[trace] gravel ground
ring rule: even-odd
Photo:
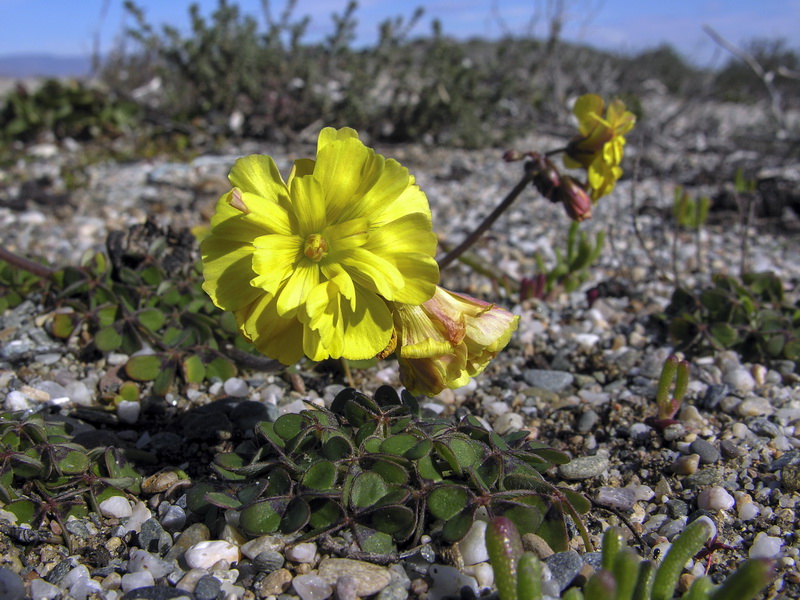
[[[713,519],[725,548],[691,566],[689,578],[705,571],[720,580],[749,555],[776,558],[776,579],[763,597],[800,598],[798,499],[800,482],[800,387],[794,363],[748,364],[733,352],[691,359],[691,385],[677,425],[660,434],[643,423],[655,413],[655,387],[663,362],[673,350],[652,318],[668,304],[676,272],[685,285],[704,280],[709,271],[738,272],[742,234],[733,217],[714,216],[697,249],[694,236],[681,234],[675,247],[668,218],[673,189],[653,177],[635,184],[624,180],[583,226],[588,232],[607,230],[609,242],[586,283],[577,292],[513,305],[499,286],[461,264],[442,271],[443,286],[501,302],[522,317],[516,337],[482,375],[465,387],[429,400],[424,408],[435,415],[480,415],[501,433],[525,428],[533,438],[569,453],[574,459],[551,476],[596,501],[586,522],[595,544],[607,526],[624,523],[632,544],[645,556],[658,556],[689,521],[703,514]],[[42,537],[25,544],[10,514],[0,509],[0,582],[13,590],[0,598],[13,598],[15,584],[36,598],[267,598],[321,600],[336,592],[341,599],[375,594],[378,599],[443,598],[464,584],[483,594],[492,584],[477,535],[461,545],[462,562],[428,548],[396,565],[382,566],[342,559],[318,544],[290,545],[275,535],[247,542],[232,522],[207,526],[187,509],[185,496],[156,481],[139,497],[103,507],[103,513],[68,525],[81,551],[70,556],[51,522]],[[0,399],[5,408],[41,410],[70,419],[87,439],[99,436],[155,454],[161,466],[181,466],[194,478],[207,473],[210,456],[225,444],[219,423],[224,421],[234,437],[243,435],[251,417],[302,410],[304,400],[329,403],[345,382],[302,363],[296,374],[244,372],[238,377],[151,400],[102,424],[92,416],[99,403],[98,383],[128,357],[119,354],[86,363],[46,333],[37,305],[27,302],[0,317]],[[251,143],[181,164],[159,159],[122,164],[101,162],[80,169],[82,149],[75,145],[42,144],[28,150],[30,158],[0,177],[0,240],[9,249],[59,265],[74,263],[85,251],[102,249],[109,230],[124,229],[153,215],[164,225],[191,226],[203,222],[226,183],[224,177],[236,156],[266,150]],[[408,166],[431,202],[435,228],[444,242],[457,243],[517,181],[521,165],[500,162],[500,152],[449,150],[410,146],[384,146],[377,149]],[[556,247],[563,247],[568,221],[561,208],[536,198],[532,192],[523,195],[474,250],[488,263],[517,278],[536,273],[536,251],[551,265]],[[755,223],[750,230],[749,262],[755,270],[775,270],[792,294],[800,277],[800,247],[797,238],[773,223]],[[358,387],[369,392],[383,384],[398,385],[396,362],[387,361],[354,374]],[[567,583],[592,560],[570,552],[547,559],[554,581]],[[605,281],[617,281],[619,292],[587,306],[585,290]],[[266,149],[283,168],[310,148]],[[560,140],[527,139],[530,149],[555,148]],[[210,413],[214,425],[197,431],[196,411]],[[641,240],[634,234],[632,211],[635,204]],[[576,536],[573,548],[584,551]]]

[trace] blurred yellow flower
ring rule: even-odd
[[[470,378],[480,374],[496,354],[506,346],[517,327],[519,318],[496,305],[437,287],[434,296],[420,306],[395,303],[394,320],[397,336],[397,351],[401,382],[411,393],[432,396],[447,388],[455,389],[468,383]]]
[[[432,297],[440,275],[434,257],[437,241],[432,229],[428,200],[404,167],[364,146],[353,129],[324,128],[319,134],[316,159],[298,159],[285,183],[271,156],[252,155],[237,160],[228,178],[234,188],[219,199],[209,234],[201,244],[205,282],[203,287],[218,307],[234,312],[241,332],[264,354],[290,365],[305,355],[314,360],[330,358],[366,359],[375,356],[387,346],[394,330],[390,302],[418,305]]]
[[[621,100],[617,99],[610,103],[604,113],[604,101],[599,95],[587,94],[578,98],[574,107],[574,112],[579,122],[579,135],[571,140],[564,156],[564,165],[569,168],[586,168],[591,197],[594,201],[611,192],[623,171],[620,166],[624,154],[625,136],[634,126],[636,119],[634,114],[626,110],[625,104]]]

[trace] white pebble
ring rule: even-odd
[[[472,566],[472,573],[481,589],[487,589],[491,588],[494,582],[494,574],[491,565],[487,562],[483,562]]]
[[[53,600],[61,595],[62,591],[59,587],[49,583],[41,578],[37,578],[30,581],[30,589],[31,597],[40,600]]]
[[[15,411],[26,410],[31,407],[31,403],[23,393],[17,390],[13,390],[7,394],[4,404],[4,409],[8,411]]]
[[[768,535],[762,531],[756,535],[754,542],[749,551],[749,558],[774,558],[779,554],[783,545],[783,540],[778,537],[773,537]]]
[[[751,502],[745,503],[740,503],[738,507],[737,513],[739,518],[743,521],[749,521],[754,519],[758,516],[760,511],[757,505]]]
[[[285,554],[286,559],[299,563],[312,563],[317,551],[317,545],[314,543],[307,542],[305,543],[301,543],[286,549]]]
[[[472,565],[484,562],[489,559],[488,551],[486,545],[485,538],[487,526],[487,522],[479,520],[475,520],[465,537],[458,543],[459,549],[465,565]]]
[[[99,508],[102,515],[109,518],[121,518],[130,517],[132,514],[132,509],[127,499],[121,496],[113,496],[104,500],[99,504]]]
[[[76,381],[68,384],[66,387],[67,394],[70,400],[75,404],[83,406],[87,406],[92,405],[93,395],[84,382],[80,381]]]
[[[141,408],[139,402],[123,400],[117,404],[117,415],[120,421],[127,424],[135,424],[138,420]]]
[[[125,524],[125,527],[128,532],[132,531],[138,533],[141,529],[141,527],[144,522],[152,517],[152,513],[143,502],[139,501],[133,506],[131,516]]]
[[[302,600],[324,600],[328,598],[332,595],[333,591],[332,587],[323,579],[316,575],[307,574],[297,576],[292,580],[292,584],[295,590]]]
[[[588,352],[598,344],[600,340],[600,336],[595,334],[587,333],[582,333],[574,335],[575,342],[576,341],[581,349]]]
[[[149,587],[154,585],[155,583],[153,576],[149,571],[138,571],[140,572],[128,573],[122,576],[121,581],[121,587],[124,592],[126,592],[143,587]]]
[[[507,412],[507,413],[500,415],[496,420],[494,424],[494,428],[498,435],[502,435],[521,430],[524,426],[524,419],[520,414],[513,412]]]
[[[220,540],[212,540],[199,542],[186,550],[184,557],[187,565],[191,568],[208,569],[220,560],[224,560],[231,564],[240,561],[240,552],[238,547],[226,541]]]
[[[139,549],[132,549],[128,563],[128,572],[139,572],[146,571],[150,573],[154,579],[160,579],[175,570],[175,564],[164,560],[146,551]]]
[[[249,392],[249,387],[246,381],[237,377],[231,377],[224,382],[224,391],[228,396],[237,397],[246,397]]]
[[[756,384],[755,380],[749,371],[741,367],[728,370],[723,377],[723,382],[729,385],[733,389],[743,392],[750,392],[755,388]]]
[[[714,486],[700,492],[698,496],[698,508],[713,511],[722,510],[729,510],[734,507],[735,502],[734,498],[721,486]]]

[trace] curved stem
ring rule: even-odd
[[[51,278],[55,271],[39,263],[34,262],[11,252],[0,244],[0,259],[15,267],[29,272],[41,278]]]
[[[524,175],[521,179],[502,201],[464,241],[449,252],[438,262],[440,269],[445,268],[454,261],[478,240],[482,234],[486,232],[494,223],[509,207],[520,194],[533,180],[535,173],[530,163],[526,163]]]

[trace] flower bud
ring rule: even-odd
[[[539,193],[546,198],[552,201],[557,201],[558,189],[561,184],[562,179],[559,171],[551,161],[542,155],[536,155],[534,158],[535,172],[533,183]]]
[[[577,222],[581,222],[592,217],[592,199],[583,187],[568,176],[563,176],[559,190],[559,198],[563,203],[568,216],[573,220]]]

